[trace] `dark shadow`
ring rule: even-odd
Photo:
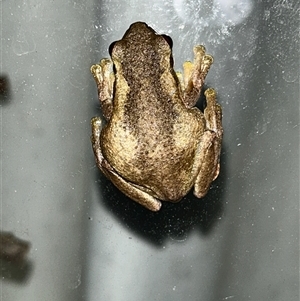
[[[7,104],[10,99],[11,93],[10,83],[9,78],[7,75],[2,75],[4,74],[0,75],[0,105],[3,105]]]
[[[163,244],[165,239],[169,237],[176,240],[182,240],[186,238],[188,234],[192,229],[197,228],[204,235],[208,235],[217,221],[221,217],[223,210],[223,195],[226,178],[226,172],[225,168],[226,164],[224,154],[221,157],[221,172],[218,178],[212,183],[211,188],[206,196],[200,200],[193,195],[192,191],[178,203],[163,202],[162,209],[158,212],[154,212],[150,211],[139,204],[133,201],[122,193],[99,171],[99,193],[102,197],[101,201],[101,205],[103,204],[118,218],[123,221],[121,222],[132,231],[154,244],[159,245]]]
[[[26,283],[29,279],[32,273],[33,269],[33,265],[30,261],[26,261],[18,264],[4,260],[0,260],[0,276],[2,281],[9,281],[17,283],[22,284]]]
[[[1,231],[0,234],[0,265],[1,279],[6,281],[7,280],[21,283],[26,282],[31,272],[32,268],[32,264],[28,261],[27,256],[31,246],[31,243],[17,237],[11,232]]]

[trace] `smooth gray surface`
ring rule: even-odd
[[[297,1],[175,1],[126,1],[72,2],[1,2],[1,73],[9,76],[11,89],[9,98],[1,101],[1,227],[32,243],[27,270],[13,273],[2,268],[1,299],[6,301],[31,300],[113,300],[206,300],[299,300],[299,14]],[[130,24],[138,20],[145,21],[159,32],[172,36],[176,69],[180,69],[184,60],[192,59],[192,47],[196,44],[204,44],[215,60],[206,83],[217,90],[219,102],[223,105],[224,138],[221,174],[206,197],[199,201],[190,194],[179,204],[164,204],[161,213],[151,213],[126,198],[103,177],[95,166],[89,139],[91,117],[100,114],[96,97],[96,88],[88,67],[108,55],[107,48],[111,42],[120,39]]]

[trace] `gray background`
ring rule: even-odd
[[[21,269],[13,269],[1,264],[1,301],[58,300],[148,300],[299,300],[299,10],[298,1],[200,1],[125,1],[87,1],[83,3],[70,1],[4,1],[0,2],[1,14],[1,74],[9,77],[10,93],[1,99],[1,228],[31,242],[32,246],[27,264]],[[111,42],[120,39],[130,24],[138,20],[145,21],[160,33],[168,34],[173,38],[175,65],[180,71],[182,61],[193,59],[192,46],[203,43],[216,60],[205,83],[216,89],[223,108],[224,141],[223,145],[221,173],[206,197],[199,201],[190,194],[179,204],[164,204],[160,213],[151,213],[128,199],[100,174],[95,165],[90,142],[90,117],[100,115],[95,83],[89,71],[90,65],[109,55],[107,49]]]

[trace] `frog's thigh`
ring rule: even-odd
[[[129,183],[116,173],[109,163],[103,156],[101,149],[100,140],[100,135],[102,128],[102,123],[100,117],[95,117],[91,120],[92,130],[92,135],[91,137],[92,145],[96,161],[98,167],[113,184],[126,195],[143,206],[152,211],[156,211],[160,210],[161,206],[161,202],[150,195]]]
[[[195,159],[196,169],[198,173],[196,176],[194,187],[194,194],[199,198],[205,196],[209,189],[211,182],[215,180],[218,176],[220,167],[219,160],[219,151],[220,143],[215,132],[210,131],[206,131],[203,135],[201,140],[200,147],[199,151]]]
[[[130,198],[148,209],[152,211],[159,211],[161,207],[161,202],[153,197],[147,193],[134,186],[130,183],[125,180],[120,176],[116,173],[114,171],[107,161],[104,159],[101,163],[102,166],[101,169],[104,173],[112,182],[117,188]]]

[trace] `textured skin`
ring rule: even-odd
[[[207,192],[212,181],[219,175],[219,159],[223,132],[221,122],[222,115],[220,106],[216,101],[216,95],[213,89],[209,89],[205,92],[207,103],[204,114],[194,106],[198,99],[207,73],[213,60],[211,56],[205,54],[204,46],[195,46],[194,51],[195,58],[194,63],[188,62],[184,63],[184,75],[176,74],[173,69],[172,51],[164,36],[156,34],[154,30],[144,23],[138,22],[131,25],[121,40],[114,42],[111,46],[111,56],[112,60],[104,59],[98,64],[90,67],[97,84],[100,103],[107,122],[103,128],[100,118],[96,117],[92,119],[92,143],[97,165],[108,178],[123,192],[131,198],[151,210],[156,211],[160,209],[161,204],[160,200],[166,201],[177,202],[195,185],[194,193],[198,197],[203,197]]]

